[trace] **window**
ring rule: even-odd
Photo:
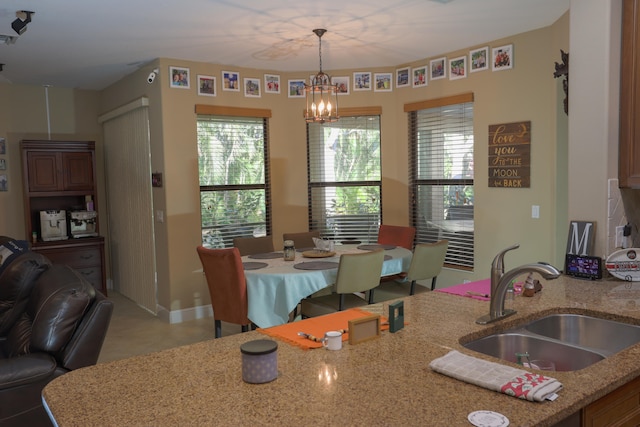
[[[373,107],[377,115],[343,116],[338,122],[321,124],[312,123],[307,125],[308,156],[309,208],[310,229],[320,231],[322,237],[338,240],[352,240],[375,241],[381,218],[380,210],[381,196],[380,139],[380,122],[379,109]]]
[[[259,117],[223,116],[198,114],[197,121],[199,174],[201,201],[201,225],[203,246],[217,248],[232,247],[234,237],[262,236],[271,234],[270,207],[270,189],[268,161],[268,142],[267,119]]]
[[[469,94],[437,100],[405,105],[405,111],[409,112],[410,148],[410,180],[412,224],[416,227],[416,243],[433,242],[442,239],[450,240],[445,263],[448,267],[463,269],[474,269],[474,155],[473,116],[473,95]]]

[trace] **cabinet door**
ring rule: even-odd
[[[58,155],[54,152],[39,152],[33,151],[27,153],[29,187],[29,191],[34,192],[58,191],[62,189],[62,183],[59,178],[58,167]]]
[[[620,97],[620,135],[619,158],[619,187],[624,188],[640,188],[640,56],[640,0],[624,0],[623,6],[622,50]]]
[[[88,152],[68,152],[62,153],[62,158],[64,178],[64,190],[70,191],[83,190],[93,190],[93,164],[92,153]]]

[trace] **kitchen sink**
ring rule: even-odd
[[[552,314],[532,321],[524,325],[461,344],[468,349],[514,363],[518,362],[516,353],[528,353],[530,360],[542,359],[553,361],[557,371],[573,371],[585,368],[630,346],[640,342],[640,326],[633,325],[579,314]]]
[[[524,327],[527,331],[574,345],[596,349],[608,354],[614,354],[630,346],[640,342],[640,326],[632,325],[614,321],[576,314],[553,314],[531,322]]]
[[[523,353],[528,352],[530,360],[542,359],[554,361],[557,371],[573,371],[582,369],[604,359],[603,355],[578,347],[566,345],[552,340],[519,333],[504,333],[492,335],[464,344],[466,348],[504,360],[516,363],[517,359],[516,353]]]

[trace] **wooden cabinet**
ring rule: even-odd
[[[106,279],[104,259],[104,237],[92,237],[72,238],[69,225],[67,224],[68,239],[48,242],[42,241],[42,231],[40,227],[40,212],[50,210],[63,210],[67,211],[82,210],[86,209],[86,199],[91,199],[94,211],[98,209],[95,158],[95,143],[91,141],[51,141],[23,140],[21,144],[23,169],[23,183],[27,238],[31,239],[34,232],[38,239],[32,243],[32,250],[43,254],[53,262],[69,265],[79,272],[99,290],[106,295]],[[96,222],[96,231],[99,231]]]
[[[603,427],[624,426],[635,427],[640,425],[640,378],[635,379],[598,400],[592,403],[582,410],[582,427]]]
[[[620,101],[620,130],[619,153],[619,188],[640,188],[640,0],[623,0],[621,63]]]
[[[40,253],[50,259],[53,263],[64,264],[73,268],[78,272],[97,289],[106,295],[107,291],[105,287],[106,280],[104,266],[104,237],[97,237],[95,238],[86,238],[63,241],[47,242],[41,242],[33,246],[32,250]]]
[[[59,152],[37,151],[26,151],[29,177],[29,192],[38,192],[77,191],[93,191],[93,160],[91,152]]]

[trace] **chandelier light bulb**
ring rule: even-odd
[[[325,101],[321,100],[319,105],[318,108],[321,115],[323,114],[325,109],[324,102]]]

